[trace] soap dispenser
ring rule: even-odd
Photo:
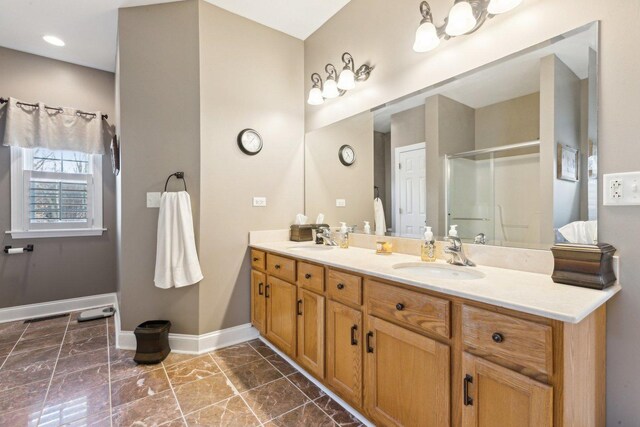
[[[434,236],[432,231],[432,227],[427,226],[424,234],[424,239],[421,246],[421,260],[427,262],[436,262],[435,249],[435,245]]]
[[[364,233],[367,234],[371,234],[371,230],[370,223],[369,221],[364,221]]]
[[[340,235],[340,240],[339,244],[341,248],[345,249],[349,247],[349,229],[346,224],[345,222],[340,222],[341,226],[339,231]]]
[[[451,237],[458,237],[458,231],[457,229],[458,225],[451,225],[450,227],[449,234],[447,234]]]

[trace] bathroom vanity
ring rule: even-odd
[[[606,301],[621,289],[618,283],[604,292],[555,284],[548,275],[480,266],[473,269],[473,275],[456,277],[456,271],[463,272],[472,267],[451,267],[439,260],[435,269],[445,269],[442,278],[425,266],[424,275],[416,256],[399,254],[380,256],[368,249],[354,247],[343,249],[288,242],[251,244],[251,321],[264,338],[281,350],[313,376],[378,426],[479,426],[498,425],[506,427],[581,426],[605,426],[605,381]]]

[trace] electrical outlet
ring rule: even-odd
[[[161,193],[159,192],[148,192],[146,196],[146,204],[147,208],[159,208],[160,206]]]
[[[344,199],[336,199],[336,207],[346,207],[346,200]]]
[[[604,205],[609,206],[625,206],[640,205],[640,172],[627,172],[629,173],[605,174],[603,177],[604,184],[603,191]]]
[[[267,198],[265,197],[253,197],[253,207],[266,207],[267,205]]]

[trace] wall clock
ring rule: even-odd
[[[355,150],[349,145],[342,145],[339,150],[339,159],[342,164],[346,166],[349,166],[353,165],[356,159]]]
[[[240,132],[238,136],[237,141],[239,147],[242,152],[248,155],[254,155],[258,154],[261,150],[263,146],[263,142],[262,138],[258,132],[252,129],[245,129]]]

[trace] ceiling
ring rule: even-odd
[[[459,78],[455,78],[444,85],[426,89],[417,94],[389,104],[383,108],[374,111],[374,129],[379,132],[388,133],[391,128],[391,115],[423,105],[428,97],[439,94],[476,109],[540,91],[540,60],[549,55],[554,54],[572,70],[581,79],[588,78],[589,48],[597,49],[597,31],[592,28],[543,47],[518,56],[509,60],[492,65]]]
[[[175,0],[0,0],[0,46],[90,67],[113,72],[115,68],[117,25],[117,12],[118,8],[170,2]],[[300,39],[304,40],[351,0],[205,0],[212,4]],[[54,35],[66,41],[65,47],[55,47],[44,42],[41,37],[46,34]]]

